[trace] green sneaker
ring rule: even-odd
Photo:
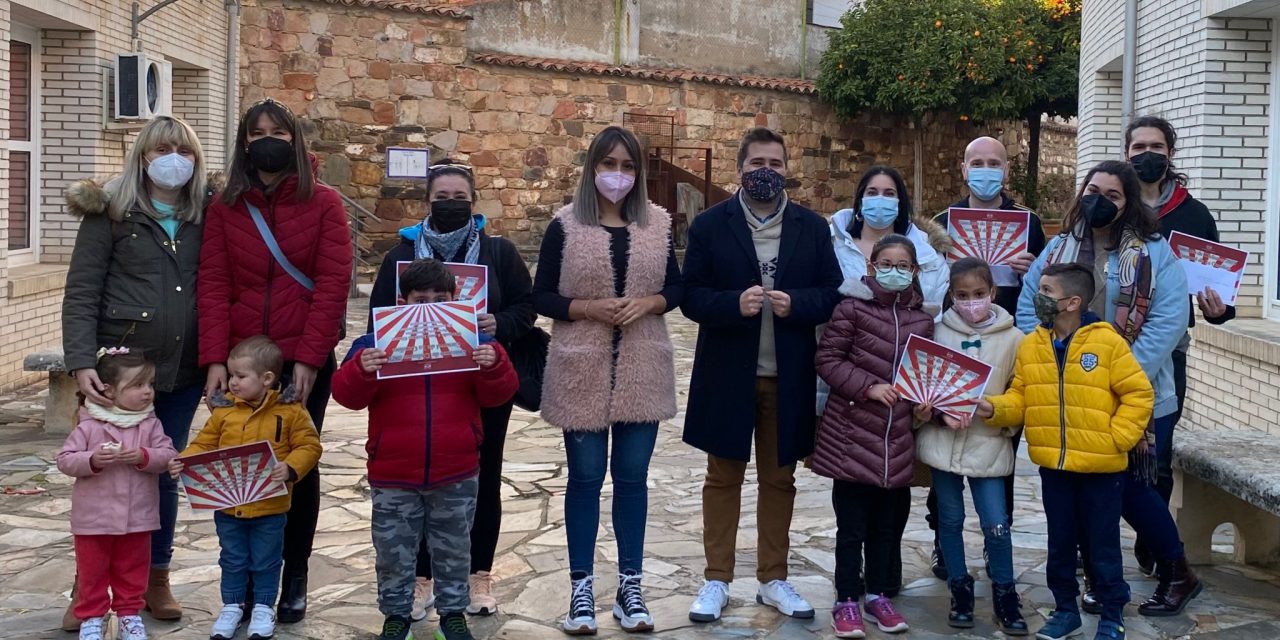
[[[409,618],[402,616],[393,615],[387,617],[384,621],[384,625],[378,640],[413,640],[413,636]]]
[[[441,614],[439,626],[434,635],[435,640],[475,640],[469,630],[464,613],[459,611],[446,613]]]

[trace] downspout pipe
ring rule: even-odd
[[[224,121],[226,125],[225,134],[225,148],[226,158],[230,158],[235,146],[236,127],[232,123],[237,122],[239,109],[238,86],[238,58],[240,34],[239,26],[240,10],[239,0],[226,0],[226,7],[228,14],[227,57],[226,69],[225,104],[226,113]]]
[[[1125,0],[1123,40],[1124,47],[1122,65],[1122,106],[1121,123],[1122,131],[1126,129],[1134,116],[1136,74],[1137,24],[1137,18],[1138,0]],[[1120,137],[1121,145],[1124,137]]]
[[[799,22],[801,32],[800,35],[800,61],[799,76],[801,80],[807,80],[808,44],[808,7],[807,0],[799,0],[800,17]]]

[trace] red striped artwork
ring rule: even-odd
[[[952,247],[948,255],[949,260],[953,261],[966,257],[975,257],[983,260],[990,265],[1006,265],[1014,256],[1027,251],[1031,215],[1025,211],[987,210],[960,208],[951,208],[948,212],[948,232],[952,241]]]
[[[272,481],[270,475],[277,462],[272,448],[268,442],[261,441],[178,458],[184,465],[179,477],[191,507],[195,511],[206,511],[227,509],[287,494],[287,489],[283,484]]]
[[[479,369],[471,356],[479,341],[477,314],[471,302],[441,302],[375,308],[373,312],[375,345],[388,354],[389,361],[378,373],[379,379],[417,375],[423,375]]]
[[[912,335],[908,339],[896,373],[893,386],[903,397],[917,404],[927,404],[944,413],[958,417],[964,414],[972,415],[976,409],[991,373],[992,367],[974,358],[923,337]]]

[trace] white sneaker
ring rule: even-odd
[[[720,619],[722,610],[728,604],[728,584],[722,581],[714,580],[707,580],[701,588],[697,597],[690,607],[689,620],[696,622],[713,622]]]
[[[785,580],[774,580],[768,583],[761,583],[756,598],[758,603],[770,606],[787,616],[800,619],[812,619],[815,614],[813,607]]]
[[[415,581],[413,606],[410,617],[413,622],[418,622],[426,619],[428,610],[434,606],[435,602],[433,587],[433,581],[430,579],[419,577]]]
[[[123,616],[119,618],[119,633],[116,640],[148,640],[148,635],[141,616],[136,615],[131,616]]]
[[[100,617],[83,620],[79,630],[79,640],[103,640],[103,631],[104,619]]]
[[[274,636],[276,620],[276,615],[273,607],[265,604],[255,604],[251,614],[251,619],[248,626],[247,635],[250,640],[268,640]]]
[[[217,618],[214,623],[210,633],[210,640],[232,640],[242,621],[243,615],[243,610],[241,606],[237,604],[229,604],[223,606]]]

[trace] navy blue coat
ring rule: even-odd
[[[758,260],[739,198],[733,197],[698,214],[690,228],[683,273],[686,289],[681,311],[700,325],[688,401],[683,439],[686,443],[720,458],[749,461],[755,425],[756,372],[761,328],[761,317],[743,318],[738,304],[742,291],[761,283]],[[815,365],[816,327],[828,321],[841,296],[837,293],[843,277],[835,255],[827,221],[807,208],[790,202],[785,210],[774,288],[790,294],[793,308],[788,318],[775,317],[774,330],[778,372],[778,464],[788,466],[810,455],[814,447],[816,380]]]

